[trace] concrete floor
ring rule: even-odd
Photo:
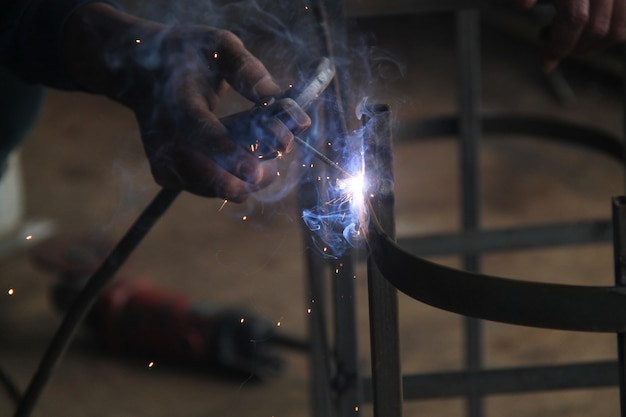
[[[156,285],[226,306],[242,306],[297,336],[306,336],[307,323],[301,221],[291,194],[279,201],[227,206],[219,212],[221,202],[182,194],[122,269],[121,275],[143,277]],[[159,189],[151,181],[132,114],[109,100],[88,95],[49,91],[40,120],[21,152],[26,198],[26,218],[53,220],[59,236],[105,235],[117,240]],[[196,417],[213,416],[288,417],[309,415],[307,355],[289,350],[282,352],[289,365],[280,376],[258,383],[246,375],[228,378],[212,372],[191,372],[157,362],[149,368],[150,357],[119,358],[99,352],[88,334],[81,333],[56,371],[35,412],[35,416],[154,417],[165,416]],[[622,168],[615,162],[589,151],[515,138],[490,138],[482,145],[483,223],[487,227],[530,223],[610,217],[610,197],[623,193]],[[370,100],[389,104],[398,122],[454,110],[454,62],[450,21],[445,18],[360,19],[355,30],[368,35],[373,47],[370,52],[376,80],[365,93]],[[563,68],[578,98],[566,107],[555,100],[540,69],[536,48],[485,27],[484,36],[484,108],[525,111],[568,118],[619,133],[621,128],[621,89],[603,73],[585,71],[570,63]],[[22,388],[26,386],[61,318],[51,304],[50,293],[56,275],[35,266],[28,252],[20,252],[0,264],[0,363]],[[456,146],[446,139],[421,142],[396,142],[395,161],[398,236],[455,230],[459,225]],[[615,336],[532,329],[485,322],[485,367],[550,364],[615,358]],[[612,285],[612,247],[604,244],[502,253],[484,256],[484,272],[505,277],[567,283]],[[405,373],[459,369],[463,364],[461,318],[400,296],[402,362]],[[616,388],[502,396],[486,399],[486,416],[617,416],[619,412]],[[459,399],[406,402],[406,416],[463,416],[464,402]],[[360,352],[364,373],[369,373],[365,268],[360,264],[357,282]],[[0,391],[0,416],[11,415],[13,403]],[[455,258],[435,258],[438,262],[458,266]],[[359,414],[371,416],[371,407],[363,404]]]

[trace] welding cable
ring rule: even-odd
[[[19,404],[19,402],[22,396],[20,390],[14,380],[8,372],[2,367],[0,367],[0,383],[5,387],[6,391],[15,404]]]
[[[53,371],[61,360],[80,324],[104,287],[108,283],[161,216],[169,207],[179,194],[181,190],[161,189],[108,256],[99,268],[89,279],[70,307],[46,351],[41,362],[16,410],[15,417],[29,417],[46,385]]]

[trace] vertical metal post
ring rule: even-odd
[[[337,415],[342,417],[353,416],[359,408],[361,396],[360,382],[358,369],[359,365],[357,336],[356,303],[354,285],[354,278],[356,274],[356,270],[354,262],[355,256],[352,251],[333,262],[331,273],[333,277],[335,337],[335,352],[336,366],[333,384],[337,397],[336,401]]]
[[[621,287],[626,287],[626,197],[622,196],[613,199],[612,213],[614,237],[614,250],[615,282],[616,286]],[[619,368],[620,409],[622,417],[626,417],[626,333],[617,333]]]
[[[307,288],[306,301],[307,317],[309,321],[309,336],[311,347],[309,359],[312,417],[331,417],[335,416],[332,404],[331,381],[331,362],[332,358],[329,349],[325,297],[326,299],[326,287],[325,282],[327,278],[328,266],[327,260],[322,257],[316,248],[311,247],[310,230],[304,230],[303,235],[305,240],[307,277]],[[308,208],[319,204],[316,181],[303,181],[300,187],[299,194],[300,208]]]
[[[626,197],[622,196],[613,198],[612,210],[613,232],[614,261],[615,285],[619,287],[626,287]],[[621,417],[626,417],[626,333],[618,333],[617,336],[619,384],[620,398],[620,413]],[[626,45],[621,46],[622,61],[625,75],[623,81],[623,94],[626,98]],[[622,114],[623,120],[623,138],[626,137],[626,105],[623,104]],[[626,161],[626,146],[623,151],[623,157]]]
[[[374,417],[402,417],[402,384],[399,347],[397,290],[387,281],[372,261],[368,258],[368,284],[373,397]],[[394,206],[390,112],[386,105],[369,106],[367,114],[364,119],[365,125],[365,153],[367,177],[374,195],[371,199],[372,207],[386,233],[391,237],[395,238]]]
[[[459,90],[458,94],[460,137],[460,179],[462,190],[461,200],[462,208],[462,226],[465,231],[474,231],[480,229],[480,204],[479,145],[481,134],[481,124],[480,111],[481,89],[480,43],[479,12],[475,10],[464,10],[457,13],[457,21],[458,69]],[[482,366],[482,326],[479,320],[472,318],[465,318],[465,366],[470,373],[479,370]],[[478,394],[470,393],[467,399],[467,413],[469,417],[479,417],[483,415],[483,400]],[[480,253],[466,252],[463,257],[463,268],[472,272],[480,272]]]

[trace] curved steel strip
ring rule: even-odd
[[[442,266],[414,256],[398,247],[384,232],[374,215],[370,213],[370,225],[367,238],[370,255],[387,280],[399,290],[408,296],[437,308],[467,316],[493,321],[533,327],[576,331],[613,333],[626,331],[626,289],[613,287],[569,285],[523,281],[471,273]]]
[[[562,119],[542,116],[494,112],[482,114],[483,133],[488,134],[515,135],[524,135],[541,138],[550,141],[567,143],[586,147],[605,154],[619,161],[624,161],[622,142],[618,137],[602,129]],[[459,129],[457,115],[444,115],[419,120],[403,124],[396,133],[396,137],[408,137],[427,138],[458,135]]]

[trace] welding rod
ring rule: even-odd
[[[338,171],[345,176],[350,179],[353,175],[348,171],[342,167],[336,162],[332,160],[325,155],[320,151],[311,145],[305,140],[297,136],[294,136],[295,141],[299,144],[303,146],[312,152],[317,158],[328,166]]]

